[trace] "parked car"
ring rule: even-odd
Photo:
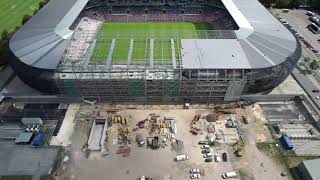
[[[209,149],[205,149],[200,152],[203,154],[210,153],[210,150]]]
[[[207,158],[206,157],[205,162],[212,162],[213,159],[211,158]]]
[[[318,89],[314,89],[313,88],[312,92],[316,93],[320,91]]]
[[[207,153],[202,156],[205,158],[212,157],[213,154],[211,153]]]
[[[222,157],[223,161],[227,162],[226,161],[228,160],[227,153],[222,153]]]
[[[207,145],[209,143],[206,141],[199,141],[198,144],[201,145]]]
[[[202,148],[200,149],[209,149],[209,145],[204,145],[200,147]]]
[[[190,173],[194,174],[192,173],[200,173],[200,170],[195,168],[193,169],[192,170],[191,168]]]
[[[314,23],[319,26],[320,24],[320,18],[316,16],[313,16],[308,19]]]
[[[193,174],[191,174],[190,177],[192,179],[200,179],[201,177],[201,175],[197,173]]]
[[[233,178],[238,176],[237,172],[233,171],[231,172],[227,172],[222,174],[222,178],[225,179]]]
[[[176,161],[184,161],[189,159],[188,155],[183,154],[185,155],[180,155],[176,156],[175,160],[176,158]]]
[[[152,178],[147,176],[143,176],[139,177],[139,180],[152,180]]]
[[[311,12],[312,11],[307,11],[306,15],[311,16],[315,16],[315,13]]]

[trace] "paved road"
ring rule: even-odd
[[[307,93],[311,99],[315,104],[318,108],[319,110],[320,108],[320,99],[317,99],[317,96],[320,97],[320,92],[312,92],[313,90],[318,89],[308,78],[308,77],[300,73],[293,73],[292,75]]]

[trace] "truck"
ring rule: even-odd
[[[136,141],[139,147],[143,147],[145,145],[145,141],[142,135],[140,134],[136,134]]]
[[[182,155],[180,155],[176,156],[175,160],[178,161],[184,161],[189,159],[188,155],[184,154]]]

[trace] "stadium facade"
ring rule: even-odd
[[[171,38],[172,54],[170,63],[154,63],[152,46],[153,47],[152,34],[148,40],[150,52],[144,64],[131,62],[130,48],[127,57],[121,63],[113,61],[111,51],[103,64],[92,62],[91,54],[96,44],[104,39],[98,35],[97,31],[82,31],[77,25],[88,13],[92,16],[97,16],[95,9],[102,7],[107,8],[108,12],[103,21],[112,21],[114,17],[118,17],[118,12],[113,16],[113,9],[123,6],[123,2],[111,1],[95,3],[87,0],[52,0],[19,30],[14,34],[9,44],[12,54],[12,59],[10,63],[18,76],[28,85],[46,94],[56,94],[69,97],[82,97],[86,99],[95,99],[111,101],[160,101],[200,101],[204,102],[215,101],[233,101],[245,94],[252,94],[270,91],[286,79],[296,64],[301,55],[301,47],[299,41],[266,9],[256,0],[231,0],[185,1],[175,1],[155,4],[151,1],[143,1],[131,2],[136,5],[125,4],[126,7],[140,7],[162,7],[163,14],[168,14],[166,8],[172,6],[184,8],[177,14],[173,13],[176,18],[175,21],[188,21],[192,15],[187,12],[188,7],[195,8],[198,13],[204,13],[203,7],[214,7],[230,15],[230,22],[235,24],[236,28],[203,31],[206,36],[197,38],[184,36],[179,39],[179,48],[173,48],[178,45]],[[132,16],[130,10],[120,15],[125,17],[123,21],[131,21]],[[145,9],[134,21],[140,21],[142,17],[148,17],[149,12]],[[157,20],[153,16],[143,22],[156,21],[166,21],[166,18],[161,18]],[[130,47],[134,46],[133,35],[128,36]],[[74,46],[74,42],[84,42],[82,47]],[[111,43],[117,38],[111,38]],[[173,17],[170,15],[161,17]],[[223,20],[219,18],[215,21]]]

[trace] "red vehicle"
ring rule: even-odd
[[[145,128],[145,121],[147,120],[141,120],[143,121],[139,121],[137,125],[139,128]]]

